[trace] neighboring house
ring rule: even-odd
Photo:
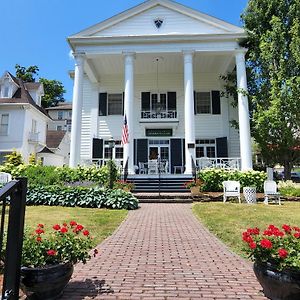
[[[59,166],[68,165],[69,163],[70,136],[69,132],[64,131],[48,130],[46,138],[46,144],[47,146],[42,149],[37,155],[38,159],[41,159],[43,165]]]
[[[66,131],[71,132],[72,114],[72,103],[61,102],[56,106],[54,107],[50,107],[46,108],[47,111],[52,120],[49,122],[48,127],[49,130]]]
[[[67,38],[75,57],[73,107],[70,160],[70,166],[109,159],[112,155],[114,159],[128,163],[128,173],[133,175],[137,167],[145,173],[151,161],[160,158],[164,163],[164,172],[170,173],[184,172],[191,175],[196,164],[200,168],[210,165],[235,168],[239,167],[243,170],[252,169],[250,132],[245,63],[245,49],[238,45],[246,36],[245,31],[241,28],[168,0],[150,0]],[[219,76],[231,71],[237,67],[238,108],[230,106],[231,100],[221,96],[222,84]],[[129,144],[121,145],[124,116],[126,116],[129,136]],[[229,125],[234,118],[239,121],[239,132]],[[117,143],[114,149],[109,148],[109,140],[112,136]]]
[[[21,153],[25,162],[28,162],[29,155],[32,153],[36,153],[46,145],[46,135],[47,123],[50,119],[47,113],[41,106],[41,97],[44,95],[43,84],[35,82],[26,83],[10,74],[9,72],[5,72],[3,76],[0,79],[0,163],[4,161],[4,156],[12,152],[14,149]]]

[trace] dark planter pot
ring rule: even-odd
[[[289,270],[279,271],[269,263],[261,264],[263,263],[254,263],[254,272],[259,282],[263,288],[263,291],[266,297],[273,300],[300,300],[300,271],[291,271]]]
[[[20,284],[21,288],[28,298],[34,300],[52,300],[57,299],[61,296],[64,289],[68,283],[73,273],[74,268],[72,263],[68,263],[64,264],[61,264],[43,267],[44,268],[35,268],[21,267],[21,280]]]

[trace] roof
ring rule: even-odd
[[[47,132],[46,139],[46,143],[47,147],[52,149],[54,148],[58,148],[58,147],[63,139],[66,133],[66,131],[62,131],[48,130]]]
[[[12,97],[13,98],[0,98],[0,104],[29,104],[36,108],[38,110],[49,118],[50,118],[48,114],[45,109],[35,103],[35,102],[32,98],[28,90],[27,86],[39,88],[43,84],[41,83],[27,83],[20,79],[15,77],[11,73],[7,72],[11,78],[14,83],[18,86],[18,88]]]
[[[52,110],[72,110],[72,103],[67,103],[63,104],[59,104],[58,106],[50,107],[49,107],[46,109],[47,111]]]
[[[43,84],[39,82],[25,82],[25,85],[28,90],[36,90],[40,88],[42,85],[43,87]]]
[[[53,154],[55,153],[48,148],[49,147],[44,147],[43,149],[38,152],[39,153],[49,153]]]

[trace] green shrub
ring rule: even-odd
[[[234,170],[216,169],[204,169],[198,173],[198,178],[204,181],[204,185],[202,187],[202,191],[210,191],[212,192],[223,191],[222,182],[228,180],[235,180],[240,181],[241,187],[248,186],[255,186],[257,191],[262,192],[263,190],[263,184],[267,177],[266,172],[254,171],[247,171],[243,172]]]
[[[281,194],[287,196],[296,197],[300,197],[300,184],[294,183],[293,181],[289,180],[287,181],[279,181],[278,187]]]
[[[90,208],[100,208],[105,207],[105,208],[128,209],[136,209],[138,206],[138,200],[130,193],[120,190],[111,190],[99,188],[73,187],[64,187],[56,185],[41,187],[43,186],[29,187],[27,194],[27,205],[38,205],[61,206],[76,207],[74,206]]]

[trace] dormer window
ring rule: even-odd
[[[9,96],[9,87],[7,86],[5,86],[3,90],[3,98],[8,98]]]

